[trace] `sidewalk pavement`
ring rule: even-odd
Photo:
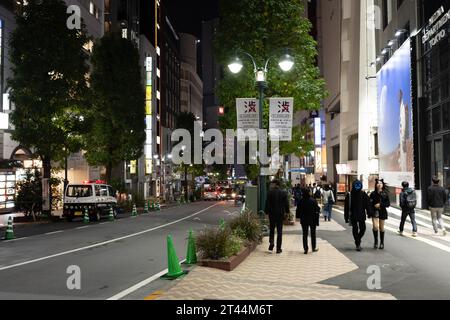
[[[285,227],[285,234],[283,238],[283,253],[279,255],[266,251],[269,245],[267,237],[247,259],[233,271],[229,272],[203,267],[196,267],[184,277],[174,281],[173,286],[165,292],[159,291],[157,295],[151,295],[150,298],[161,300],[201,300],[205,299],[236,300],[374,300],[391,300],[395,299],[392,295],[373,291],[365,291],[343,290],[334,286],[319,284],[321,282],[358,269],[356,265],[342,254],[327,241],[318,238],[319,252],[306,255],[303,254],[300,226],[297,222],[295,226]],[[318,230],[334,231],[339,232],[345,230],[342,226],[333,221],[328,223],[322,223]]]

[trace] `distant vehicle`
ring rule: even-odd
[[[111,208],[112,208],[115,219],[118,213],[117,202],[113,189],[111,186],[100,180],[93,181],[85,181],[81,184],[69,184],[66,189],[64,195],[63,217],[65,217],[68,221],[72,221],[75,218],[84,216],[85,209],[87,208],[90,220],[99,221],[104,216],[108,216]]]
[[[215,201],[219,200],[219,194],[216,190],[215,188],[209,187],[210,188],[206,188],[204,192],[204,200],[207,201]]]
[[[220,199],[223,200],[233,200],[235,199],[237,195],[232,188],[222,188],[220,195]]]

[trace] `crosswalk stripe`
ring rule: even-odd
[[[450,253],[450,247],[435,241],[419,236],[415,237],[411,237],[411,239],[423,242],[434,247],[444,251]],[[388,225],[386,225],[385,228],[386,230],[394,232],[394,233],[397,232],[397,229],[393,228]],[[344,211],[337,209],[332,210],[338,212],[344,215]],[[371,225],[372,225],[372,222],[369,220],[367,223]]]

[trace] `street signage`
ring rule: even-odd
[[[245,136],[240,129],[247,130],[255,129],[255,134],[249,136],[249,141],[257,141],[257,130],[259,129],[260,111],[258,105],[259,100],[252,98],[237,98],[236,101],[237,125],[238,133],[238,141],[245,141]]]
[[[277,139],[280,141],[292,141],[293,114],[294,114],[294,98],[270,98],[270,135],[272,140]]]

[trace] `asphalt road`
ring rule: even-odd
[[[240,210],[231,203],[217,202],[202,202],[178,207],[169,208],[162,211],[136,217],[123,218],[111,223],[106,221],[87,225],[65,223],[61,230],[50,230],[48,225],[41,229],[46,233],[38,234],[36,228],[30,231],[33,235],[27,237],[25,228],[21,231],[26,237],[11,241],[0,241],[0,299],[107,299],[156,274],[167,268],[166,241],[168,234],[172,235],[178,256],[182,261],[186,253],[187,234],[190,229],[201,230],[207,225],[218,225],[221,218],[229,219]],[[68,290],[67,281],[70,276],[67,272],[68,266],[78,266],[81,272],[81,290]],[[62,226],[56,223],[53,228]]]

